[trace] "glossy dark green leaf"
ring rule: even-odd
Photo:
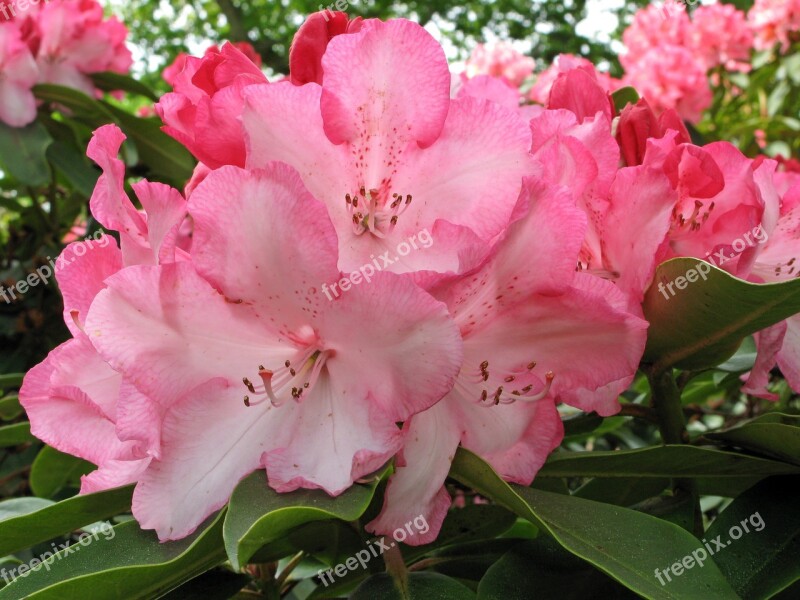
[[[30,424],[26,422],[0,427],[0,447],[5,447],[14,446],[34,441],[35,439],[30,432]]]
[[[0,390],[6,390],[14,388],[15,389],[20,387],[24,378],[24,373],[14,373],[10,374],[6,374],[0,375]]]
[[[19,578],[0,591],[0,600],[17,600],[23,598],[90,598],[100,600],[132,600],[156,598],[225,561],[225,554],[221,536],[223,517],[221,513],[211,518],[192,535],[179,541],[160,543],[153,531],[143,531],[135,521],[129,521],[108,529],[99,530],[86,544],[80,543],[58,553],[48,565],[39,567],[25,578]]]
[[[696,259],[678,258],[665,262],[657,268],[653,284],[647,291],[643,305],[644,314],[650,325],[644,359],[644,363],[652,363],[656,372],[671,367],[694,370],[712,367],[730,358],[739,347],[745,337],[779,322],[800,311],[800,279],[770,284],[753,284],[734,277],[718,268]],[[681,283],[684,289],[679,289],[676,283]]]
[[[16,418],[22,414],[23,410],[21,406],[17,395],[13,395],[0,399],[0,420],[11,420]]]
[[[800,465],[800,416],[795,416],[776,413],[769,413],[722,432],[708,433],[706,437],[758,453]]]
[[[19,182],[25,185],[35,186],[42,185],[50,180],[50,172],[45,156],[47,148],[52,140],[46,129],[39,123],[35,122],[23,128],[13,128],[0,121],[0,166]]]
[[[78,488],[81,475],[87,474],[96,469],[94,465],[76,457],[62,453],[49,446],[45,446],[38,455],[32,466],[30,477],[31,488],[36,495],[45,498],[52,497],[66,486],[71,485]]]
[[[620,478],[597,478],[592,479],[575,491],[574,496],[589,500],[622,506],[631,506],[644,500],[658,495],[670,485],[671,478],[630,477]]]
[[[128,139],[136,145],[139,160],[155,175],[181,189],[192,175],[196,161],[185,147],[162,131],[160,122],[156,120],[139,118],[109,104],[102,104],[115,118]]]
[[[350,600],[373,600],[377,599],[386,600],[469,600],[475,598],[475,594],[467,587],[455,580],[437,573],[409,573],[405,588],[400,588],[388,574],[383,573],[374,575],[362,583],[350,597]]]
[[[21,498],[16,498],[0,501],[0,521],[32,513],[45,508],[54,504],[53,501],[36,497],[23,497]]]
[[[158,100],[158,96],[148,87],[130,76],[113,72],[92,73],[91,77],[95,85],[100,89],[106,91],[122,91],[131,93],[146,97],[154,101]]]
[[[243,480],[234,491],[230,501],[224,528],[225,546],[230,560],[236,569],[247,562],[259,548],[280,538],[293,528],[308,522],[336,518],[347,521],[357,520],[368,507],[377,486],[377,479],[370,485],[356,484],[335,499],[321,490],[298,490],[294,492],[280,494],[269,488],[264,472],[256,472]]]
[[[722,574],[712,562],[705,562],[702,568],[687,569],[683,574],[661,585],[655,575],[657,570],[666,568],[701,547],[700,541],[678,526],[637,511],[505,483],[481,458],[460,448],[452,466],[451,476],[528,519],[547,532],[565,549],[601,570],[628,588],[646,598],[681,600],[685,598],[701,597],[707,600],[734,600],[738,598]]]
[[[556,598],[560,600],[585,600],[590,597],[606,600],[636,600],[637,596],[596,569],[559,548],[551,538],[541,536],[538,540],[519,543],[490,567],[479,583],[477,600],[530,600],[536,598]]]
[[[93,191],[100,172],[94,168],[84,154],[86,149],[80,150],[74,145],[61,140],[57,140],[48,148],[47,155],[48,159],[71,185],[85,197],[91,197]]]
[[[635,450],[583,452],[576,453],[562,452],[551,455],[536,477],[651,477],[655,478],[678,477],[719,477],[742,476],[765,476],[773,474],[785,474],[800,473],[799,467],[781,462],[709,448],[683,445],[649,447]]]
[[[247,576],[233,573],[220,568],[205,573],[195,578],[162,597],[161,600],[227,600],[234,597],[238,591],[245,587],[250,580]]]
[[[0,522],[0,556],[10,554],[76,530],[86,525],[115,516],[130,509],[132,488],[126,487],[93,494],[77,496],[40,509],[32,513],[6,519]]]
[[[115,119],[102,103],[73,88],[49,84],[39,84],[32,89],[37,98],[51,104],[56,109],[63,107],[69,110],[73,118],[94,128],[110,123],[113,123]]]
[[[800,487],[800,477],[790,477],[772,477],[761,482],[734,500],[711,525],[705,535],[705,540],[712,540],[720,536],[719,540],[725,547],[714,554],[714,560],[739,594],[746,600],[768,598],[800,579],[800,508],[798,504],[797,491]],[[712,548],[716,548],[717,544],[710,542]]]

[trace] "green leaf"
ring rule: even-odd
[[[24,378],[25,373],[13,373],[7,374],[0,375],[0,390],[17,389],[21,386]]]
[[[82,152],[74,145],[58,139],[48,148],[47,155],[48,159],[77,191],[87,198],[91,196],[100,173],[88,161]]]
[[[30,424],[26,422],[0,427],[0,447],[7,447],[19,445],[25,443],[31,442],[37,439],[30,434]]]
[[[0,121],[0,166],[22,184],[33,186],[43,185],[50,180],[50,171],[45,156],[47,147],[52,143],[52,139],[42,123],[34,122],[23,128],[13,128]]]
[[[0,502],[0,521],[28,514],[45,508],[54,504],[53,501],[41,498],[33,497],[25,497],[21,498],[14,498]]]
[[[374,575],[362,583],[350,597],[350,600],[374,600],[378,598],[382,600],[469,600],[475,598],[475,594],[467,587],[455,580],[440,574],[422,572],[424,573],[410,573],[407,578],[406,587],[401,589],[389,575],[385,573]]]
[[[115,91],[124,91],[143,96],[157,102],[158,97],[153,90],[130,76],[112,72],[103,72],[101,73],[95,73],[90,75],[94,83],[99,89],[110,92]]]
[[[10,554],[76,530],[86,525],[117,515],[130,509],[132,491],[132,487],[125,487],[93,494],[77,496],[40,509],[31,513],[6,519],[0,522],[0,556]]]
[[[51,498],[68,484],[79,488],[81,476],[95,470],[95,466],[79,458],[60,452],[49,446],[45,446],[34,461],[30,476],[30,482],[31,488],[36,495],[45,498]]]
[[[23,410],[19,402],[19,399],[17,395],[13,395],[0,399],[0,419],[5,420],[10,420],[15,419],[22,414]]]
[[[136,521],[128,521],[112,528],[98,531],[88,544],[77,544],[58,553],[49,563],[39,567],[24,578],[19,578],[0,591],[0,600],[16,600],[22,598],[90,598],[99,600],[124,598],[128,600],[156,598],[223,562],[226,558],[221,537],[223,517],[222,511],[210,519],[192,535],[179,541],[160,543],[153,531],[142,531]]]
[[[600,598],[607,600],[636,599],[637,596],[586,563],[564,551],[550,538],[542,536],[536,540],[522,542],[509,551],[498,561],[490,567],[479,583],[477,600],[530,600],[534,598],[557,598],[561,600],[584,600],[588,598]]]
[[[648,498],[657,496],[670,485],[670,478],[631,477],[625,478],[601,478],[597,477],[592,479],[575,491],[575,496],[589,500],[622,506],[631,506]]]
[[[581,452],[562,452],[551,455],[536,477],[640,477],[667,478],[761,476],[800,473],[800,468],[780,462],[708,448],[683,445],[668,445],[632,450]]]
[[[730,358],[739,347],[745,337],[779,322],[800,311],[800,279],[795,279],[779,283],[765,284],[753,284],[734,277],[718,268],[697,259],[677,258],[663,263],[658,267],[653,283],[646,293],[643,305],[644,314],[650,325],[643,362],[653,363],[656,373],[671,367],[694,370],[712,367]],[[676,287],[679,281],[685,289]],[[689,277],[697,280],[690,283]]]
[[[705,600],[738,598],[717,567],[710,560],[701,567],[688,569],[679,577],[673,577],[662,585],[655,576],[656,571],[666,569],[702,546],[700,541],[678,526],[633,510],[507,484],[481,458],[460,448],[452,466],[451,476],[530,520],[549,534],[565,549],[593,565],[641,596],[652,599],[682,599],[700,597]]]
[[[800,416],[795,416],[777,413],[769,413],[725,431],[709,433],[706,437],[761,454],[777,458],[800,466]]]
[[[714,555],[714,560],[739,594],[746,599],[768,598],[800,579],[800,513],[797,506],[797,496],[790,491],[798,490],[799,477],[772,477],[761,482],[733,501],[712,524],[704,536],[707,541],[719,537],[725,548]],[[733,527],[738,527],[739,531],[732,536]],[[738,534],[740,539],[732,539]],[[749,531],[744,531],[745,524]]]
[[[73,118],[95,128],[115,121],[113,117],[103,104],[80,91],[72,88],[49,84],[40,84],[33,87],[34,95],[39,99],[52,104],[57,108],[64,107],[73,112]]]
[[[232,573],[221,569],[216,569],[205,573],[183,585],[162,597],[161,600],[227,600],[233,597],[250,582],[250,578],[246,576]]]
[[[124,133],[135,145],[138,152],[139,161],[146,165],[152,172],[168,182],[182,188],[192,175],[196,161],[184,146],[163,132],[160,121],[149,119],[138,118],[112,105],[104,103],[105,108],[114,115]]]
[[[370,485],[355,485],[334,499],[321,490],[298,490],[294,492],[280,494],[269,488],[264,472],[256,472],[243,480],[234,491],[230,501],[224,527],[225,547],[232,565],[237,570],[248,561],[259,548],[282,537],[293,528],[309,522],[334,518],[350,521],[357,520],[368,507],[376,489],[378,478]]]
[[[618,89],[611,94],[612,99],[617,112],[621,112],[627,104],[635,104],[639,101],[640,97],[636,89],[630,86],[626,86]]]

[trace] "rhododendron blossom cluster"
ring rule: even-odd
[[[56,84],[78,89],[91,96],[97,92],[89,74],[109,71],[126,74],[132,63],[131,54],[125,44],[128,29],[115,17],[105,18],[100,4],[94,0],[52,0],[35,4],[31,3],[25,12],[17,12],[8,19],[0,19],[0,120],[13,127],[22,127],[33,121],[36,115],[36,101],[31,90],[36,83]]]
[[[655,109],[653,97],[618,111],[609,96],[610,84],[580,60],[565,59],[548,75],[545,106],[525,108],[479,75],[451,98],[451,74],[443,49],[421,26],[406,20],[352,20],[337,12],[332,20],[313,14],[294,38],[289,79],[269,82],[252,60],[230,44],[185,62],[157,107],[166,131],[202,161],[184,193],[146,180],[133,185],[141,210],[125,193],[123,164],[117,156],[124,136],[113,124],[96,130],[88,154],[103,170],[91,201],[92,214],[105,228],[119,233],[120,245],[64,250],[74,260],[59,276],[71,338],[28,374],[20,394],[34,434],[52,446],[98,465],[83,481],[82,493],[134,483],[133,514],[143,528],[155,530],[162,541],[183,538],[228,501],[238,482],[253,471],[265,470],[264,484],[281,493],[306,487],[338,495],[393,461],[382,510],[366,528],[385,536],[422,514],[431,527],[406,541],[420,545],[435,540],[453,500],[444,484],[459,445],[483,457],[505,480],[528,485],[564,435],[559,404],[606,416],[619,411],[619,395],[630,386],[644,351],[647,329],[641,304],[659,263],[674,256],[707,257],[759,225],[770,235],[768,243],[746,250],[724,266],[739,277],[760,281],[793,277],[800,182],[768,159],[750,160],[726,142],[694,146],[677,112],[703,108],[679,102]],[[800,376],[800,326],[791,320],[759,334],[760,359],[749,384],[758,391],[775,361]],[[425,229],[436,242],[399,259],[347,293],[328,300],[321,290]],[[516,84],[525,69],[484,70]]]
[[[708,79],[708,72],[719,67],[732,71],[746,71],[750,69],[749,59],[754,44],[753,35],[744,12],[729,4],[714,4],[696,7],[690,18],[684,5],[675,3],[667,8],[654,4],[636,12],[632,24],[622,33],[626,50],[619,58],[625,70],[624,84],[633,86],[652,103],[652,108],[658,112],[668,109],[676,109],[683,119],[693,122],[699,121],[702,113],[711,103],[711,92]]]

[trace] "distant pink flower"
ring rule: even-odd
[[[623,33],[622,39],[626,49],[620,56],[620,61],[626,70],[633,69],[653,48],[665,46],[686,46],[690,30],[692,25],[684,5],[676,2],[670,2],[668,6],[660,6],[656,4],[652,4],[636,12],[632,22]]]
[[[169,85],[174,86],[178,77],[185,67],[189,54],[181,52],[175,57],[172,63],[165,68],[162,73],[162,77]],[[249,42],[235,42],[231,44],[238,49],[258,67],[262,67],[262,59]],[[210,54],[220,54],[220,49],[215,43],[207,49],[204,54],[206,56]]]
[[[762,50],[769,49],[779,43],[781,52],[785,53],[794,42],[798,40],[800,29],[800,0],[756,0],[748,13],[748,18],[755,35],[755,45],[757,49]]]
[[[695,123],[699,121],[703,112],[711,105],[712,95],[707,77],[705,64],[688,49],[677,45],[665,44],[650,49],[634,62],[628,64],[624,82],[633,87],[647,100],[658,114],[669,109],[675,109],[683,119]]]
[[[441,46],[420,25],[404,20],[366,20],[358,33],[335,36],[329,43],[322,61],[324,71],[323,86],[312,82],[298,87],[287,82],[249,87],[245,92],[247,103],[242,120],[248,137],[247,168],[260,168],[276,159],[294,166],[313,195],[327,205],[338,236],[340,267],[345,273],[356,269],[427,228],[437,242],[425,251],[412,253],[388,267],[396,273],[458,274],[473,264],[507,225],[529,166],[530,130],[518,113],[493,102],[469,97],[450,99],[450,72]]]
[[[512,86],[517,88],[532,74],[535,67],[535,61],[530,57],[524,55],[507,42],[498,42],[487,44],[478,44],[472,52],[466,63],[466,75],[470,78],[480,75],[489,75],[503,78]]]
[[[612,92],[621,86],[621,82],[606,73],[598,71],[592,62],[587,59],[569,54],[561,54],[556,57],[552,65],[537,75],[536,80],[529,93],[529,99],[543,105],[548,104],[551,89],[553,84],[560,74],[568,72],[574,69],[580,69],[586,72],[594,78],[604,91]]]
[[[114,17],[104,19],[102,7],[93,0],[59,0],[46,3],[35,16],[35,30],[27,40],[35,55],[40,72],[39,81],[69,86],[83,91],[89,95],[94,95],[95,87],[87,75],[105,71],[127,73],[132,63],[132,56],[125,44],[128,29]]]
[[[203,58],[185,57],[183,68],[177,73],[173,70],[166,74],[173,79],[174,92],[163,95],[155,109],[165,124],[164,131],[183,144],[202,162],[212,168],[228,165],[245,166],[245,144],[241,121],[241,116],[244,104],[243,92],[246,87],[258,83],[266,83],[267,79],[258,66],[245,54],[234,45],[226,42],[218,52],[210,48]]]
[[[29,49],[22,40],[20,33],[14,25],[0,23],[0,121],[14,127],[22,127],[33,121],[36,116],[36,100],[31,90],[38,77],[37,66]]]
[[[729,71],[738,71],[747,72],[751,69],[750,58],[753,47],[753,35],[748,25],[745,13],[732,5],[719,3],[697,7],[692,15],[692,25],[687,33],[686,45],[703,59],[707,71],[720,65]]]

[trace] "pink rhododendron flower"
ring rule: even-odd
[[[647,51],[634,62],[629,63],[624,80],[625,84],[632,86],[648,101],[657,113],[674,108],[683,119],[692,122],[699,121],[703,111],[710,106],[712,99],[704,63],[689,50],[684,47],[670,44],[663,44]]]
[[[669,9],[669,14],[665,16],[664,7],[652,4],[636,12],[632,22],[623,33],[622,39],[626,49],[620,56],[620,61],[626,70],[634,68],[654,48],[665,46],[686,46],[691,26],[691,21],[683,5],[673,2]]]
[[[439,403],[404,424],[408,436],[388,487],[382,514],[367,527],[376,534],[388,534],[418,514],[424,514],[431,530],[406,541],[414,546],[434,541],[451,501],[443,485],[458,443],[482,456],[507,480],[528,486],[548,455],[561,441],[564,431],[553,401],[564,401],[608,416],[619,409],[616,399],[597,392],[610,383],[631,381],[644,347],[646,322],[627,312],[625,296],[611,283],[584,273],[575,273],[574,265],[584,237],[586,217],[571,199],[567,188],[532,182],[521,197],[520,212],[528,213],[512,225],[493,257],[473,274],[437,288],[433,294],[445,301],[460,327],[464,343],[464,362],[452,391]]]
[[[322,84],[323,78],[322,58],[331,39],[338,35],[357,32],[361,29],[362,21],[361,16],[350,20],[346,13],[326,10],[310,15],[296,33],[290,49],[290,79],[293,84],[300,85],[311,82]]]
[[[135,209],[123,189],[124,165],[116,156],[124,137],[116,126],[110,125],[98,129],[87,152],[103,169],[91,201],[93,215],[105,228],[118,230],[123,244],[121,251],[110,237],[70,244],[59,259],[56,274],[64,302],[64,319],[74,337],[51,352],[45,361],[35,367],[27,374],[19,397],[30,419],[32,432],[51,446],[94,463],[99,469],[82,478],[82,494],[134,483],[153,458],[160,456],[159,430],[143,430],[140,423],[148,413],[144,410],[130,411],[129,406],[148,407],[153,419],[157,416],[152,403],[130,384],[129,380],[100,357],[86,334],[86,319],[91,305],[107,279],[128,265],[167,263],[186,258],[175,246],[177,230],[186,215],[186,204],[180,194],[164,185],[142,182],[133,185],[138,197],[147,212],[147,218]]]
[[[164,412],[160,455],[139,478],[132,509],[142,527],[156,529],[161,539],[183,538],[226,501],[240,478],[266,466],[270,486],[281,492],[302,488],[320,488],[335,496],[381,465],[398,450],[404,436],[395,424],[430,406],[449,390],[461,360],[461,340],[445,306],[404,278],[384,272],[331,303],[319,291],[323,283],[337,280],[336,234],[324,206],[308,194],[295,170],[277,163],[252,172],[226,166],[209,174],[188,199],[195,228],[191,263],[128,268],[111,277],[91,305],[85,329],[100,354]]]
[[[729,4],[718,3],[705,6],[698,6],[692,14],[692,25],[686,35],[687,47],[694,50],[704,62],[707,70],[720,66],[729,71],[747,72],[751,69],[750,56],[753,46],[753,35],[748,25],[746,16],[744,12]]]
[[[11,24],[0,23],[0,121],[14,127],[22,127],[33,121],[36,115],[36,102],[31,89],[36,82],[38,77],[37,67],[29,48],[23,42],[19,31]]]
[[[780,43],[780,50],[785,53],[797,38],[800,31],[800,0],[756,0],[748,13],[748,19],[754,32],[756,49],[761,50],[769,49]]]
[[[27,40],[35,55],[40,73],[39,78],[41,82],[52,83],[80,89],[89,95],[94,95],[96,88],[87,74],[106,71],[126,73],[132,64],[132,55],[125,45],[127,28],[114,17],[104,20],[102,7],[94,0],[60,0],[46,3],[35,16],[35,29]]]
[[[108,71],[127,73],[132,63],[131,53],[124,44],[128,29],[115,18],[104,19],[102,7],[93,0],[52,0],[46,3],[30,4],[25,12],[0,21],[0,120],[14,127],[23,127],[35,119],[36,105],[31,89],[37,83],[51,83],[75,88],[89,95],[99,94],[89,76],[93,73]],[[10,6],[4,6],[4,10],[10,10]]]
[[[619,143],[623,158],[628,166],[635,166],[643,163],[649,139],[660,139],[671,129],[679,135],[675,139],[676,143],[689,143],[691,140],[684,124],[674,109],[667,110],[657,117],[646,100],[642,98],[634,105],[629,104],[622,110],[618,124],[616,136]]]
[[[535,67],[535,61],[530,57],[524,55],[507,42],[498,42],[487,44],[478,44],[472,52],[465,65],[465,74],[470,78],[480,75],[489,75],[502,78],[517,89],[533,72]]]
[[[537,75],[536,80],[528,95],[530,100],[543,105],[548,105],[552,85],[561,74],[576,69],[583,70],[595,79],[602,89],[607,92],[612,92],[621,86],[621,82],[606,73],[597,71],[593,63],[587,59],[569,54],[560,54],[555,59],[552,65]]]
[[[266,83],[267,79],[256,64],[233,44],[227,43],[217,52],[210,49],[203,58],[187,57],[182,70],[178,73],[171,72],[167,75],[174,78],[174,92],[163,95],[156,106],[156,110],[165,124],[164,131],[187,147],[201,161],[213,169],[225,165],[245,166],[244,135],[241,124],[241,115],[244,104],[243,91],[248,86],[259,83]]]
[[[164,68],[162,75],[163,79],[170,85],[174,87],[178,77],[185,67],[188,59],[190,55],[181,51],[175,58],[171,64]],[[239,50],[258,67],[261,68],[262,64],[261,56],[257,53],[251,44],[247,42],[232,42],[231,44]],[[220,49],[215,43],[207,49],[203,55],[207,56],[210,54],[220,54]]]
[[[468,97],[450,100],[450,72],[441,46],[419,25],[403,20],[384,22],[367,20],[358,33],[336,36],[330,41],[322,61],[325,83],[296,86],[288,82],[249,87],[245,92],[247,103],[242,120],[248,136],[247,168],[254,169],[278,159],[295,167],[313,196],[326,203],[339,240],[339,268],[348,273],[386,253],[393,253],[398,244],[426,228],[436,241],[430,248],[410,254],[387,267],[395,272],[458,273],[475,264],[490,242],[506,228],[519,193],[523,176],[530,170],[530,130],[517,112],[485,100]]]

